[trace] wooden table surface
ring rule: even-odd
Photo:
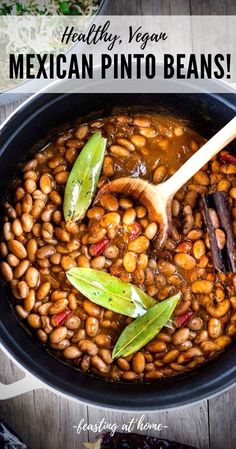
[[[0,403],[0,415],[24,440],[31,449],[82,449],[82,442],[95,439],[95,434],[89,430],[77,435],[75,427],[83,417],[87,423],[92,424],[98,422],[104,417],[107,422],[116,424],[128,423],[134,415],[130,413],[124,413],[98,409],[61,398],[59,395],[43,390],[38,390]],[[158,433],[160,437],[172,439],[193,445],[200,449],[236,449],[236,386],[218,396],[181,409],[161,412],[154,412],[145,414],[145,422],[154,423],[161,423],[166,427]],[[236,0],[230,0],[118,0],[110,0],[105,13],[116,14],[201,14],[236,14]],[[23,377],[21,371],[13,365],[4,354],[0,352],[0,381],[4,383],[10,383]],[[0,123],[4,120],[17,105],[16,102],[0,108]],[[143,414],[135,414],[136,419]],[[148,432],[157,436],[156,432]]]

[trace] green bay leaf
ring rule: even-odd
[[[66,274],[67,277],[71,284],[85,296],[93,302],[114,312],[135,318],[144,315],[148,309],[156,303],[153,299],[137,287],[132,284],[123,282],[120,279],[105,272],[89,268],[78,267],[70,269]]]
[[[142,316],[131,322],[124,330],[120,336],[113,350],[112,357],[115,358],[128,356],[137,351],[144,346],[158,334],[161,329],[167,322],[171,316],[181,296],[181,292],[161,302],[156,304],[152,307]]]
[[[102,137],[101,132],[97,131],[90,137],[77,158],[73,166],[67,181],[65,189],[63,208],[64,216],[66,222],[70,222],[80,220],[84,215],[91,203],[96,190],[103,163],[106,146],[106,139]]]

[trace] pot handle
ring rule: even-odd
[[[35,377],[29,373],[25,373],[25,374],[24,378],[10,384],[5,385],[7,384],[0,383],[0,400],[7,400],[31,391],[42,388],[45,388],[45,385],[39,380]]]

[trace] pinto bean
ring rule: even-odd
[[[59,313],[63,311],[67,307],[68,303],[68,300],[66,299],[60,299],[56,301],[50,306],[48,312],[50,315],[54,315]]]
[[[28,315],[28,312],[20,305],[16,305],[16,307],[15,308],[17,313],[21,318],[26,319]]]
[[[55,181],[60,185],[65,185],[69,176],[69,172],[67,171],[61,171],[55,175]]]
[[[211,281],[205,280],[198,280],[193,283],[191,288],[194,293],[203,294],[208,294],[212,292],[213,288],[213,284]]]
[[[206,306],[206,309],[209,314],[210,315],[215,318],[220,318],[224,316],[229,310],[231,306],[230,300],[226,299],[225,300],[215,305],[212,305],[210,304]]]
[[[211,318],[208,323],[208,332],[210,337],[215,339],[218,337],[219,337],[222,332],[222,325],[219,319],[215,318]]]
[[[130,365],[127,359],[122,357],[119,357],[117,360],[117,364],[120,369],[124,371],[129,371],[130,369]]]
[[[17,237],[23,234],[23,230],[21,222],[18,218],[17,218],[13,220],[12,225],[12,230],[15,236]]]
[[[80,267],[84,267],[89,268],[90,266],[90,262],[88,258],[89,257],[87,257],[84,255],[80,255],[77,259],[77,265]]]
[[[94,257],[91,261],[90,264],[91,268],[97,269],[98,270],[102,270],[105,266],[105,264],[106,260],[104,256],[96,256],[98,257]]]
[[[8,250],[7,246],[5,242],[0,242],[0,254],[2,258],[6,257],[8,254]]]
[[[111,337],[109,335],[103,334],[98,334],[94,339],[94,344],[95,342],[97,346],[106,348],[110,347],[111,343]]]
[[[142,128],[149,127],[150,127],[152,122],[151,123],[151,118],[138,116],[134,118],[133,122],[135,126],[140,127],[144,127]]]
[[[46,282],[42,284],[41,284],[37,291],[36,296],[38,300],[42,300],[43,299],[49,294],[51,287],[51,286],[50,282]]]
[[[103,194],[100,199],[101,204],[103,208],[109,211],[113,212],[118,210],[119,206],[118,200],[117,199],[114,195],[110,194]],[[104,210],[100,208],[102,211]],[[103,212],[102,216],[104,214]]]
[[[28,295],[25,299],[24,302],[24,309],[28,312],[29,312],[34,308],[35,302],[35,292],[34,290],[30,290]]]
[[[156,136],[157,134],[157,130],[153,127],[140,127],[139,132],[139,133],[147,138],[152,138]]]
[[[111,351],[107,349],[103,348],[104,349],[99,349],[98,353],[106,364],[108,365],[112,364],[113,360],[112,358]]]
[[[27,269],[25,276],[25,280],[27,284],[30,288],[32,288],[36,287],[39,281],[39,273],[37,269],[33,267],[31,267]]]
[[[191,301],[189,300],[181,300],[177,305],[174,311],[174,315],[179,316],[186,313],[189,309],[191,305]]]
[[[65,322],[65,326],[70,330],[75,330],[79,328],[81,324],[81,321],[78,316],[74,315],[71,315]]]
[[[106,214],[101,218],[100,223],[102,227],[106,227],[105,228],[114,226],[115,227],[119,225],[120,223],[120,216],[118,213],[114,212],[110,212]],[[102,239],[104,237],[103,235]],[[91,243],[93,243],[92,241]]]
[[[31,232],[32,229],[34,224],[34,220],[32,216],[30,214],[24,213],[21,218],[22,227],[25,232]]]
[[[226,242],[226,237],[224,231],[223,231],[220,229],[216,229],[215,232],[215,234],[217,242],[218,247],[221,251],[224,247]]]
[[[153,180],[154,184],[158,184],[162,182],[166,178],[167,172],[167,170],[165,166],[163,165],[159,165],[155,170],[153,174]]]
[[[77,358],[81,356],[81,352],[78,348],[77,346],[71,345],[73,346],[68,346],[68,347],[64,349],[63,354],[64,357],[68,359],[73,359]]]
[[[108,366],[107,365],[102,358],[97,355],[95,355],[91,357],[91,362],[94,367],[99,371],[104,374],[107,374],[109,370]]]
[[[176,349],[174,349],[170,351],[163,357],[163,362],[166,363],[171,363],[175,361],[178,357],[179,355],[179,351]]]
[[[14,238],[14,236],[11,229],[11,225],[10,222],[5,222],[3,226],[3,236],[6,241],[9,241]]]
[[[86,340],[81,340],[79,343],[79,349],[83,352],[87,353],[88,355],[95,356],[98,352],[98,348],[95,343],[94,343],[90,341],[85,339]]]
[[[205,354],[212,355],[216,352],[220,350],[220,349],[216,342],[213,342],[209,340],[205,340],[207,341],[203,341],[200,346],[202,350]]]
[[[189,329],[185,327],[178,330],[173,334],[172,339],[173,344],[176,346],[180,345],[188,340],[190,333]]]
[[[194,269],[196,265],[196,261],[195,260],[191,255],[179,252],[175,255],[174,260],[177,266],[187,271],[193,270]]]
[[[0,264],[1,268],[1,272],[4,279],[7,282],[11,281],[13,278],[13,274],[12,269],[8,263],[4,261],[3,260]]]
[[[202,329],[203,327],[203,322],[201,318],[196,316],[194,317],[188,322],[188,326],[190,330],[194,331],[198,331]]]
[[[63,270],[67,271],[71,269],[72,268],[76,267],[76,262],[72,257],[65,255],[63,257],[62,255],[61,261],[61,265],[63,269]]]
[[[25,259],[27,256],[26,250],[23,244],[18,241],[13,239],[8,241],[8,246],[9,250],[18,258],[21,259]]]
[[[35,329],[40,329],[41,325],[41,317],[39,315],[35,314],[29,314],[27,318],[27,321],[30,326]]]
[[[27,270],[29,266],[29,261],[26,259],[20,262],[14,270],[14,278],[17,279],[23,276]]]
[[[177,360],[178,363],[181,364],[185,363],[192,359],[196,357],[198,357],[202,355],[202,352],[200,348],[196,347],[192,347],[180,355]]]
[[[14,255],[12,254],[8,254],[6,259],[8,264],[12,267],[16,267],[19,263],[19,259]]]
[[[19,297],[23,299],[24,299],[28,296],[29,292],[29,288],[25,281],[20,281],[19,283],[18,281],[17,288],[19,293]]]
[[[38,246],[37,241],[34,239],[29,239],[26,246],[27,250],[27,256],[30,261],[30,262],[34,262],[36,258],[36,254]]]
[[[54,231],[53,225],[50,223],[44,222],[42,225],[42,230],[41,228],[42,236],[45,240],[49,240],[52,239]]]
[[[105,257],[105,258],[110,259],[115,259],[117,258],[119,254],[119,250],[117,246],[113,245],[109,245],[105,250],[103,253]]]
[[[153,370],[155,371],[149,371],[149,372],[145,374],[145,379],[148,380],[159,379],[163,377],[164,377],[164,375],[162,371],[158,370]]]
[[[150,222],[152,223],[149,223],[145,230],[145,236],[150,240],[152,240],[155,236],[157,234],[158,228],[157,224],[154,222]]]
[[[130,154],[128,149],[120,145],[116,145],[114,144],[110,146],[110,152],[116,156],[121,158],[129,156],[129,154]]]
[[[215,342],[218,346],[221,349],[219,350],[225,349],[225,347],[229,345],[231,342],[231,337],[226,335],[222,335],[218,337],[215,341]]]
[[[123,218],[123,222],[125,225],[129,225],[135,221],[136,216],[136,212],[134,208],[127,208],[125,211]]]
[[[53,330],[50,334],[49,339],[50,337],[50,342],[54,344],[58,344],[59,343],[66,338],[67,332],[67,328],[65,326],[61,326]]]
[[[146,346],[146,348],[147,350],[152,353],[161,352],[165,351],[165,350],[167,346],[165,342],[163,341],[155,341],[150,343]]]
[[[169,277],[175,273],[176,271],[176,266],[173,264],[165,260],[161,259],[160,258],[157,265],[159,270],[165,277]]]
[[[130,273],[134,272],[136,268],[137,258],[136,254],[134,252],[130,252],[130,251],[126,253],[123,258],[123,264],[125,268],[126,271]]]
[[[83,307],[86,313],[91,316],[97,318],[99,317],[100,313],[100,307],[97,305],[86,299],[86,300],[83,301]]]
[[[139,374],[143,372],[145,368],[145,358],[142,352],[138,351],[134,356],[132,361],[133,365],[133,370],[134,368],[135,373]]]
[[[54,246],[50,245],[46,245],[37,250],[36,257],[40,259],[44,259],[45,258],[50,257],[57,252]]]
[[[43,193],[47,195],[51,192],[52,188],[52,181],[49,175],[47,174],[43,174],[40,178],[39,182],[40,188]]]
[[[30,194],[34,192],[35,191],[37,187],[36,182],[32,179],[27,179],[24,183],[24,188],[26,192]]]
[[[205,242],[202,240],[198,240],[194,242],[193,247],[193,254],[195,258],[199,260],[206,253],[206,249]]]
[[[146,138],[143,136],[137,134],[136,136],[135,134],[130,137],[131,142],[135,145],[135,147],[139,148],[144,146],[146,143]]]
[[[145,236],[141,236],[137,238],[128,243],[128,250],[135,253],[141,253],[147,250],[149,246],[149,239]]]
[[[99,324],[98,320],[94,317],[88,317],[86,320],[85,324],[85,328],[86,332],[89,337],[95,337],[97,334],[99,330]]]
[[[118,140],[117,138],[117,143],[123,147],[127,148],[130,152],[135,151],[135,145],[131,143],[128,139],[124,138],[119,138]]]

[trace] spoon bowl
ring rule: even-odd
[[[103,186],[100,190],[97,196],[96,201],[100,198],[100,196],[106,193],[121,193],[132,196],[134,198],[146,207],[148,211],[150,221],[157,222],[159,226],[158,239],[155,239],[155,248],[158,249],[162,247],[171,230],[171,211],[172,197],[169,193],[165,182],[158,185],[155,185],[145,180],[138,178],[124,177],[115,180]]]
[[[158,223],[159,227],[159,232],[154,241],[154,246],[155,250],[161,249],[171,230],[172,220],[171,207],[173,198],[176,192],[210,160],[236,137],[236,117],[235,117],[229,122],[207,142],[190,158],[183,165],[174,175],[165,182],[155,185],[145,180],[139,178],[125,177],[114,180],[104,185],[99,191],[95,201],[97,202],[100,197],[105,193],[122,193],[133,197],[147,208],[149,215],[149,219]]]

